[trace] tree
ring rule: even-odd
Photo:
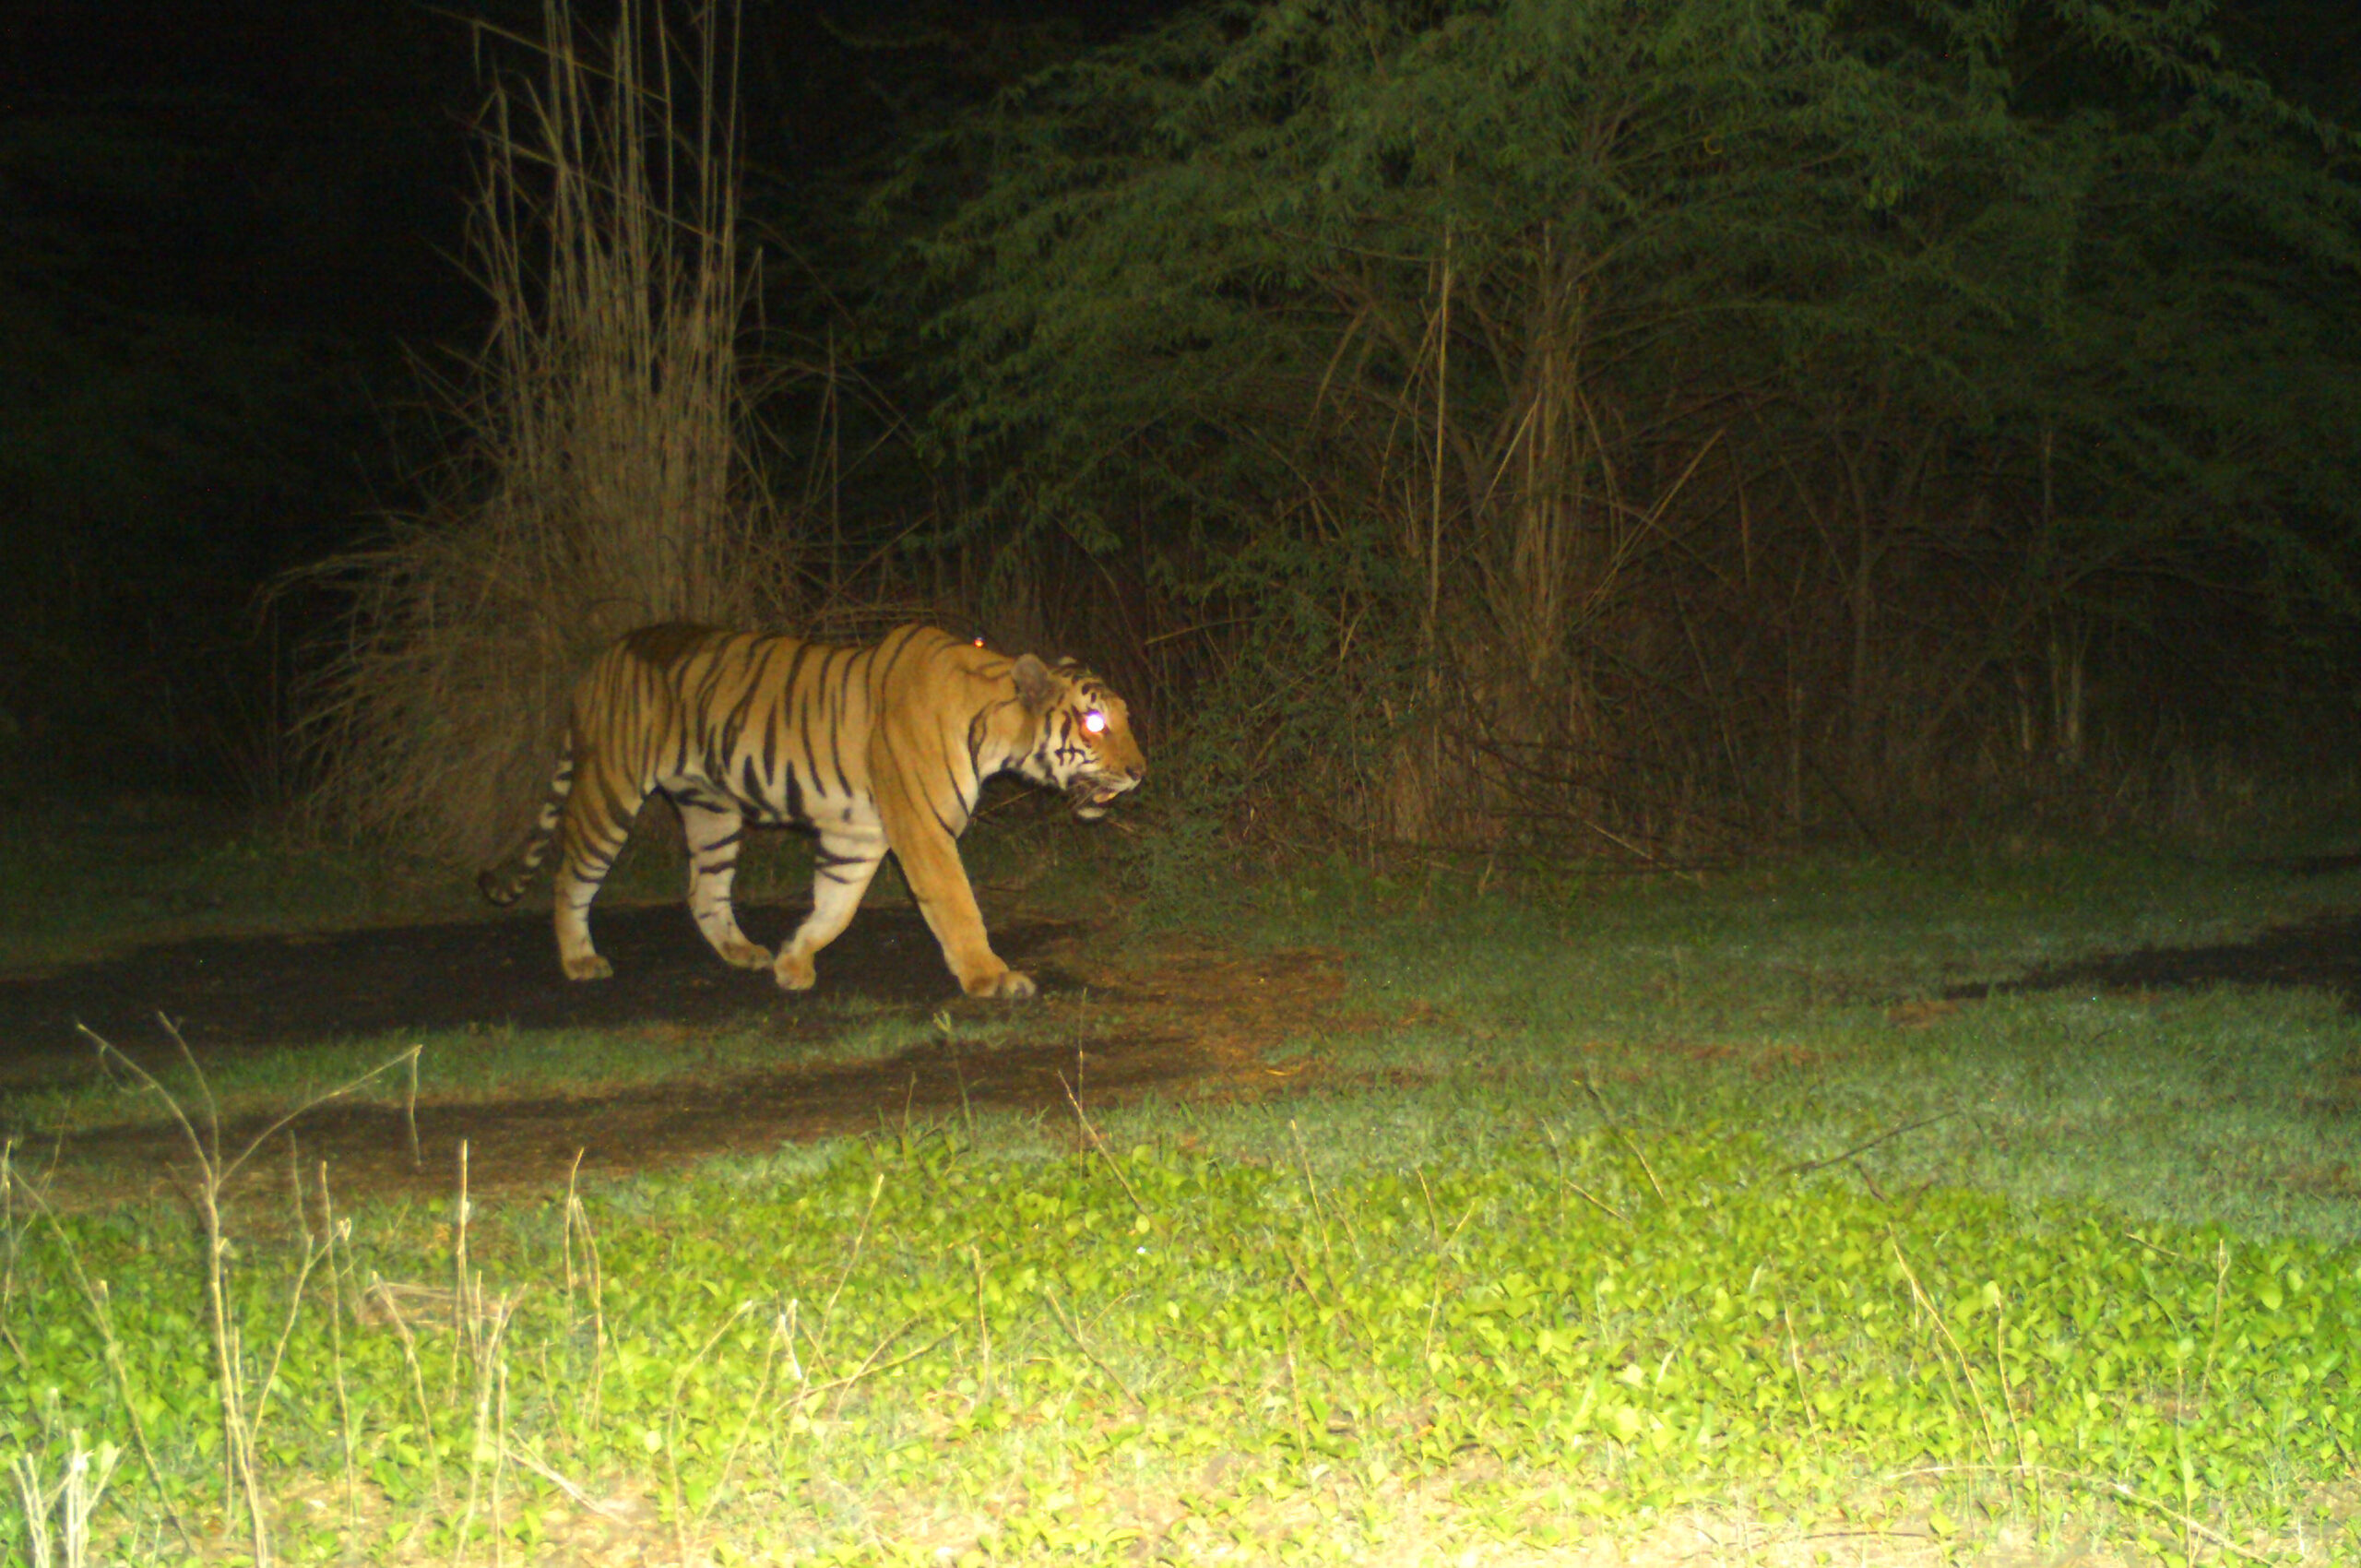
[[[1418,837],[1752,832],[1939,787],[1999,754],[2082,746],[2094,656],[2129,669],[2118,635],[2257,595],[2342,606],[2354,511],[2353,187],[2322,155],[2343,137],[2213,61],[2201,15],[2008,0],[1877,17],[1780,0],[1287,0],[1207,8],[1041,77],[914,155],[886,203],[965,172],[965,196],[922,234],[927,334],[945,357],[936,429],[991,478],[997,515],[1138,559],[1160,595],[1172,679],[1201,683],[1200,778],[1302,784],[1366,831]]]

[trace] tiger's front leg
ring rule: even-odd
[[[918,820],[905,814],[893,846],[919,909],[941,945],[945,961],[969,997],[1021,1000],[1035,996],[1038,988],[1028,974],[1011,968],[993,950],[955,839],[931,817]]]
[[[780,988],[793,992],[810,989],[815,981],[814,956],[836,938],[852,919],[884,856],[886,848],[881,834],[823,830],[820,835],[815,858],[813,910],[788,943],[783,944],[772,968]]]

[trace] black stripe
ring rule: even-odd
[[[794,758],[801,758],[807,766],[812,765],[812,750],[810,742],[810,693],[808,689],[813,683],[804,676],[804,667],[814,653],[820,654],[825,666],[825,650],[818,645],[805,643],[798,646],[790,661],[787,677],[781,687],[780,699],[782,710],[777,722],[783,724],[791,718],[795,730],[793,751],[789,765],[791,770]]]
[[[902,657],[919,638],[926,628],[913,626],[897,629],[872,651],[873,655],[882,658],[882,667],[877,671],[877,680],[880,690],[898,664]]]
[[[800,824],[808,824],[810,819],[805,811],[802,786],[792,760],[786,765],[781,781],[783,788],[781,793],[782,805],[785,821]]]
[[[997,705],[987,704],[972,717],[968,727],[967,744],[971,771],[980,778],[982,771],[980,758],[981,747],[988,731],[987,721]]]
[[[825,733],[828,747],[828,759],[836,775],[838,796],[848,796],[852,794],[843,759],[841,744],[847,707],[846,695],[860,659],[860,650],[839,650],[845,652],[842,670],[831,672],[824,661],[821,682],[825,691],[833,700],[833,708],[828,714]]]

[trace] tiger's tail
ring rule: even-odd
[[[481,893],[492,905],[504,908],[516,903],[549,854],[573,786],[574,762],[570,750],[558,762],[537,822],[520,854],[508,862],[481,872],[476,882]]]

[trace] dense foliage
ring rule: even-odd
[[[887,194],[885,211],[923,218],[925,352],[940,371],[937,431],[988,484],[979,513],[1003,529],[1064,534],[1120,588],[1093,618],[1202,721],[1180,738],[1221,802],[1266,785],[1312,786],[1366,832],[1493,841],[1598,829],[1708,840],[1938,797],[1967,781],[2019,783],[2181,741],[2210,705],[2304,677],[2305,639],[2344,613],[2354,505],[2353,186],[2337,163],[2347,137],[2225,65],[2197,13],[2000,0],[1963,7],[1827,7],[1775,1],[1284,4],[1206,7],[1036,78],[926,146]]]

